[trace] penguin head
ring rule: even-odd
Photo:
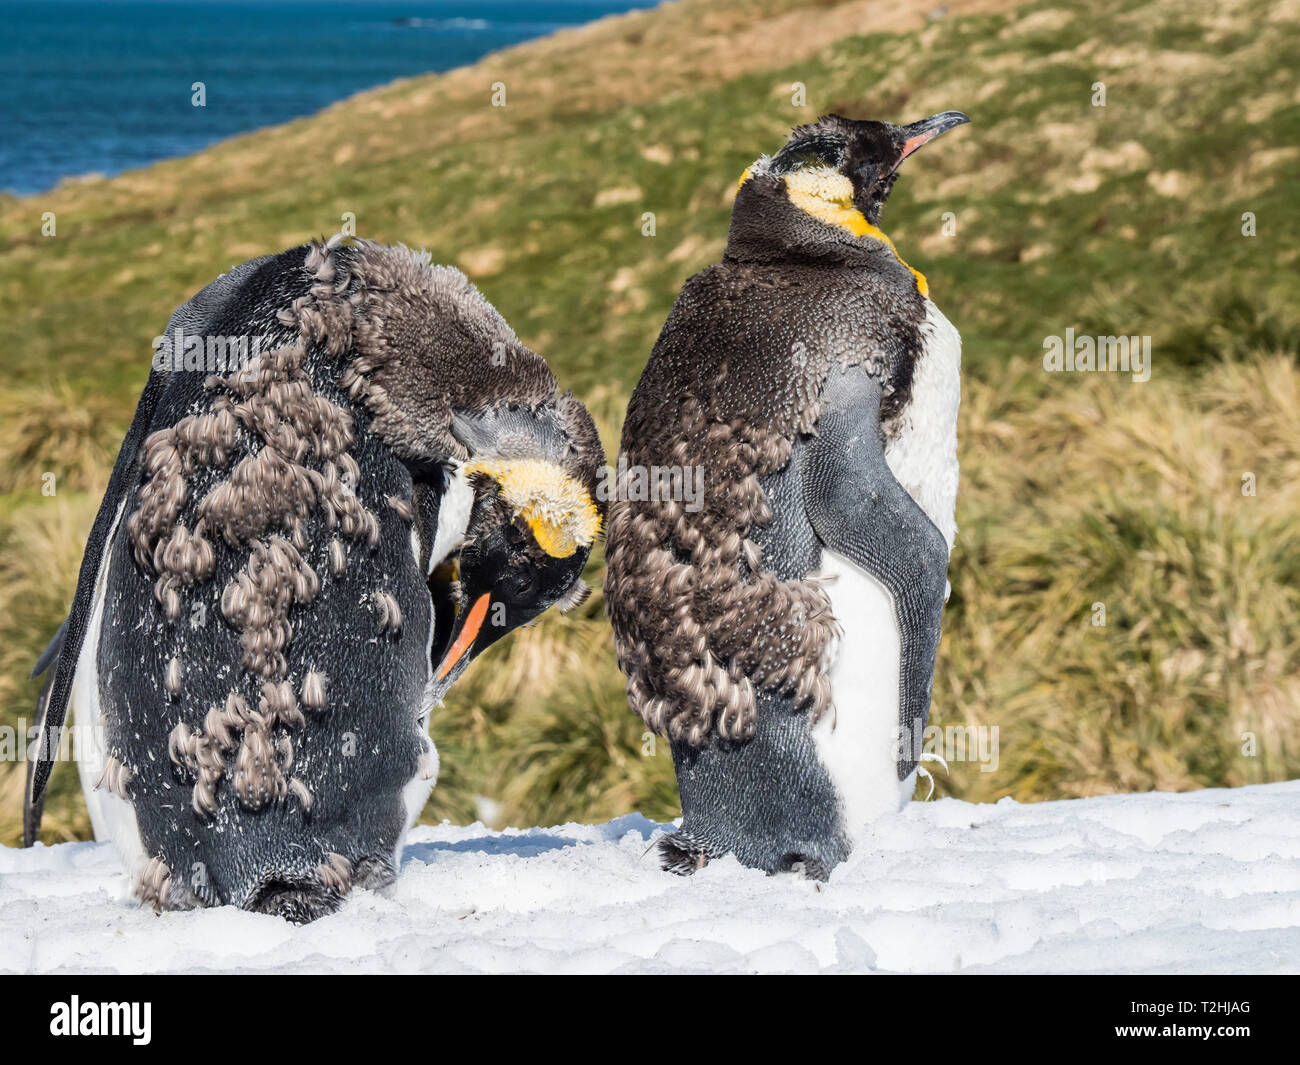
[[[843,210],[856,209],[871,225],[879,225],[883,206],[893,188],[903,161],[920,147],[953,127],[970,122],[967,116],[957,111],[948,111],[902,126],[876,121],[855,121],[836,115],[823,116],[818,122],[796,128],[785,146],[770,161],[769,172],[782,180],[791,203],[821,218],[824,204]]]
[[[970,121],[961,111],[946,111],[907,125],[853,120],[832,114],[795,129],[785,145],[772,157],[762,157],[742,175],[733,212],[731,244],[805,246],[829,239],[869,237],[887,243],[879,228],[883,207],[894,186],[901,164],[917,149],[952,128]]]
[[[580,577],[603,522],[603,504],[597,501],[596,478],[604,457],[590,416],[580,403],[565,395],[557,407],[540,410],[499,410],[467,421],[459,419],[455,430],[467,439],[480,439],[485,430],[493,435],[493,447],[480,449],[462,468],[475,494],[463,543],[454,564],[460,592],[450,627],[434,633],[435,681],[438,699],[459,677],[473,659],[514,629],[530,623],[553,605],[566,612],[581,604],[590,592]]]

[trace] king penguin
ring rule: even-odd
[[[552,605],[573,606],[586,594],[580,575],[603,518],[595,487],[605,459],[591,417],[461,273],[403,247],[336,238],[253,260],[218,278],[172,314],[91,532],[70,615],[36,667],[49,673],[38,707],[40,740],[29,770],[24,839],[32,844],[67,713],[95,837],[116,843],[142,900],[160,909],[230,904],[303,922],[336,910],[353,886],[381,887],[395,877],[404,838],[434,785],[439,760],[428,734],[430,712],[476,654]]]
[[[724,260],[687,280],[629,403],[618,468],[701,467],[705,478],[700,507],[662,496],[638,503],[618,492],[609,514],[605,594],[631,706],[653,729],[669,736],[683,810],[682,828],[659,841],[664,868],[687,874],[722,853],[770,873],[795,869],[822,880],[845,858],[869,821],[911,800],[928,712],[955,524],[960,337],[929,297],[927,280],[903,260],[879,223],[902,162],[925,143],[969,119],[951,110],[906,126],[830,115],[795,129],[782,150],[753,164],[739,181]]]

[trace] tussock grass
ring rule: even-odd
[[[0,520],[0,704],[4,709],[0,725],[13,731],[25,722],[29,728],[40,683],[26,679],[38,655],[66,616],[72,600],[86,538],[98,507],[99,495],[64,493],[22,507]],[[73,765],[62,765],[54,776],[46,808],[43,837],[50,841],[89,837],[90,828]],[[26,763],[7,760],[0,771],[0,840],[11,845],[21,837],[21,807]]]
[[[501,803],[500,821],[507,824],[603,820],[614,811],[639,810],[648,817],[667,819],[681,815],[668,742],[649,733],[642,722],[629,714],[621,675],[603,663],[572,677],[573,685],[545,703],[539,712],[513,715],[499,733],[500,751],[495,773],[496,793]]]
[[[29,386],[0,389],[0,454],[5,457],[0,469],[0,493],[35,493],[45,490],[46,474],[54,474],[53,490],[87,491],[102,485],[122,440],[130,414],[124,416],[121,405],[85,389],[74,388],[66,379],[47,387]]]
[[[972,798],[1060,796],[1252,783],[1300,774],[1300,747],[1290,736],[1300,715],[1300,537],[1294,524],[1300,505],[1300,371],[1289,355],[1264,353],[1221,362],[1196,378],[1156,370],[1147,385],[1110,375],[1056,376],[1047,392],[1032,402],[1016,401],[1015,370],[969,387],[963,417],[964,482],[959,504],[959,530],[933,709],[935,723],[998,726],[1001,764],[993,774],[958,765],[940,791]],[[1255,474],[1256,495],[1242,495],[1246,474]],[[1105,606],[1105,626],[1093,625],[1096,603]]]

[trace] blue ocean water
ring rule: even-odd
[[[167,157],[189,153],[234,134],[310,114],[347,95],[397,78],[469,64],[489,52],[615,12],[654,5],[655,0],[181,0],[0,0],[0,189],[27,195],[48,189],[66,176],[93,172],[111,174]],[[206,107],[191,106],[192,84],[206,85]]]

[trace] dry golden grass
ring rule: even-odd
[[[74,593],[85,541],[99,504],[98,495],[64,492],[20,508],[11,517],[0,520],[0,706],[25,706],[26,722],[29,726],[37,684],[25,680],[35,660],[32,656],[33,636],[42,648],[65,617]],[[79,792],[74,767],[64,765],[56,776],[45,820],[46,840],[88,838],[90,825]],[[26,767],[22,761],[4,763],[0,770],[0,842],[13,845],[21,835],[21,809]],[[24,719],[16,715],[0,722],[5,728],[15,729]]]
[[[1293,356],[1265,353],[1223,362],[1196,379],[1156,369],[1147,385],[1109,374],[1055,376],[1045,394],[1019,390],[1015,379],[1042,373],[1036,368],[1008,368],[1005,379],[974,382],[967,388],[962,417],[963,486],[959,502],[959,532],[933,710],[935,723],[998,726],[1002,764],[993,774],[955,765],[945,790],[967,798],[1062,796],[1251,783],[1288,778],[1300,771],[1300,747],[1290,736],[1300,715],[1300,539],[1294,518],[1300,510],[1300,378]],[[1256,495],[1243,495],[1243,477],[1254,474]],[[1097,603],[1105,605],[1105,626],[1092,624]],[[1255,753],[1242,754],[1253,733]]]
[[[0,454],[5,458],[0,470],[0,493],[47,491],[45,476],[54,474],[53,491],[83,491],[102,485],[105,469],[110,468],[126,428],[119,408],[100,396],[75,390],[67,381],[56,381],[50,388],[0,388]]]

